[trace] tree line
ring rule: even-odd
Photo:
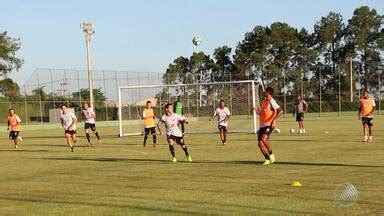
[[[164,83],[169,84],[230,81],[261,78],[266,86],[271,86],[279,90],[285,89],[288,94],[299,94],[303,93],[308,97],[318,97],[321,90],[324,95],[324,99],[330,99],[334,98],[339,89],[339,79],[342,92],[348,92],[350,83],[349,79],[350,67],[352,65],[353,76],[354,82],[359,82],[361,87],[377,93],[378,89],[378,72],[383,67],[384,42],[383,15],[379,14],[375,9],[364,6],[355,9],[352,16],[346,21],[339,12],[330,12],[315,23],[312,32],[304,28],[298,29],[284,22],[275,22],[268,26],[262,26],[258,25],[244,35],[243,39],[238,43],[234,49],[225,45],[215,49],[211,56],[203,52],[195,52],[189,57],[181,56],[176,58],[173,62],[169,64],[163,77]],[[349,97],[346,93],[342,97]]]

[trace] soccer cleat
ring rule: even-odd
[[[16,145],[14,145],[14,150],[17,150],[18,148],[18,146]]]
[[[372,136],[371,135],[368,139],[369,144],[370,143],[373,142]]]
[[[102,142],[100,138],[98,141],[98,144],[102,144]]]
[[[74,148],[72,147],[70,147],[70,151],[73,152],[74,152]]]
[[[87,146],[90,147],[92,146],[91,142],[87,142]]]
[[[187,161],[190,162],[192,162],[192,158],[189,154],[187,157]]]
[[[171,161],[174,163],[178,162],[177,161],[176,157],[173,157]]]
[[[222,145],[225,146],[226,144],[226,142],[223,142]]]
[[[261,165],[270,165],[271,163],[271,161],[269,160],[265,160],[265,162]]]
[[[305,135],[306,131],[305,128],[304,130],[303,128],[302,133],[304,133]]]
[[[269,157],[270,157],[270,162],[273,163],[276,161],[275,157],[272,153]]]

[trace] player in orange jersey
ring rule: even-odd
[[[373,117],[373,113],[374,115],[376,105],[374,99],[370,97],[367,90],[363,90],[363,95],[360,100],[360,105],[358,114],[358,118],[362,120],[364,137],[363,142],[372,142],[372,135]]]
[[[20,134],[21,126],[21,120],[17,114],[15,112],[13,108],[9,109],[9,113],[7,117],[7,119],[8,125],[7,130],[11,129],[11,130],[9,134],[9,139],[14,141],[14,149],[17,149],[18,147],[18,141],[22,141],[22,138]]]

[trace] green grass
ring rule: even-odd
[[[180,148],[176,148],[179,163],[172,164],[164,137],[160,137],[160,148],[154,149],[150,146],[144,149],[141,144],[142,136],[117,138],[117,129],[111,126],[98,128],[103,138],[103,144],[90,148],[82,147],[86,141],[82,136],[74,154],[70,152],[63,139],[63,131],[53,126],[24,126],[24,140],[18,151],[13,151],[4,131],[0,140],[0,215],[179,215],[184,214],[207,215],[251,215],[270,214],[274,215],[295,214],[322,214],[342,215],[359,214],[384,214],[384,159],[384,116],[375,117],[374,144],[361,144],[361,126],[359,121],[353,116],[319,118],[314,116],[306,119],[307,135],[288,134],[289,128],[296,128],[296,124],[291,117],[281,119],[278,126],[282,129],[282,133],[272,135],[272,144],[278,163],[266,167],[260,165],[262,158],[256,143],[256,136],[251,134],[230,134],[228,146],[219,146],[218,134],[188,135],[185,139],[189,146],[194,162],[190,163],[184,162],[185,158]],[[348,207],[341,207],[334,199],[334,192],[337,186],[343,183],[353,183],[359,191],[359,201]],[[293,187],[289,184],[296,180],[302,183],[303,187]],[[84,133],[79,129],[80,136]]]

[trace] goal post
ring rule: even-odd
[[[147,100],[151,100],[155,114],[159,118],[164,112],[164,105],[167,103],[173,103],[179,98],[183,105],[184,113],[190,124],[186,128],[186,134],[191,133],[212,133],[217,132],[217,124],[215,118],[211,121],[214,111],[218,106],[220,100],[224,100],[226,106],[230,109],[231,115],[228,132],[251,133],[256,133],[258,126],[257,115],[255,110],[250,108],[259,106],[259,82],[252,80],[245,80],[241,81],[218,82],[185,84],[151,85],[118,86],[118,108],[119,130],[119,136],[138,135],[143,133],[143,125],[142,112]]]

